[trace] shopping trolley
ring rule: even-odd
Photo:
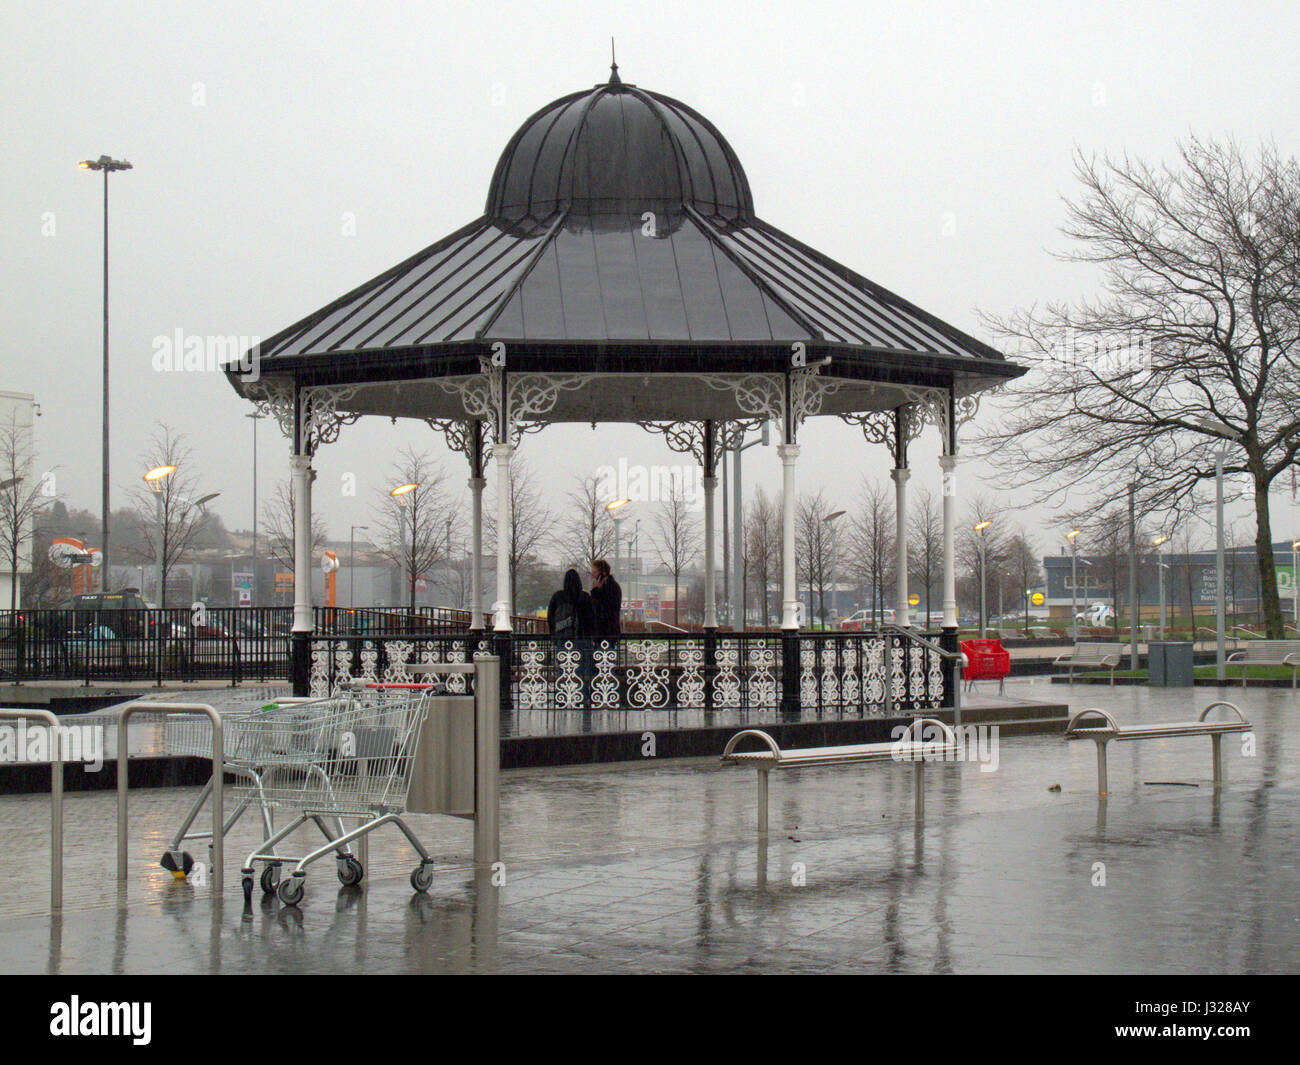
[[[303,899],[306,867],[333,852],[339,856],[340,878],[346,884],[359,882],[365,871],[346,846],[385,824],[396,824],[419,855],[419,863],[409,878],[414,891],[425,893],[433,882],[432,857],[403,819],[422,726],[429,710],[430,685],[370,685],[340,691],[330,699],[288,706],[260,713],[249,722],[254,760],[277,769],[235,789],[237,798],[295,812],[294,819],[269,835],[244,863],[242,884],[246,901],[251,903],[256,863],[262,863],[261,884],[264,894],[275,892],[283,903],[294,906]],[[302,856],[283,856],[275,849],[284,839],[311,821],[327,839],[324,845]],[[362,819],[358,827],[343,831],[343,817]],[[284,864],[295,864],[290,877],[280,878]],[[344,870],[354,873],[354,880],[344,880]]]
[[[208,701],[222,715],[224,743],[223,772],[249,782],[249,789],[241,797],[221,829],[224,837],[250,808],[256,806],[261,818],[265,839],[274,833],[272,808],[258,797],[266,774],[277,772],[282,759],[265,759],[259,751],[257,717],[271,711],[312,701],[305,698],[284,696],[283,689],[261,688],[205,694]],[[209,757],[212,751],[212,727],[207,718],[169,716],[161,722],[160,752],[179,757]],[[211,831],[192,831],[193,826],[211,796],[213,781],[210,777],[171,838],[159,864],[179,879],[185,879],[193,869],[194,861],[184,844],[192,841],[213,839]],[[174,698],[193,699],[194,692],[151,698],[150,702],[167,702]]]

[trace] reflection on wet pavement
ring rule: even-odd
[[[257,842],[251,820],[240,824],[227,846],[227,898],[215,903],[204,885],[174,881],[155,862],[194,789],[141,790],[132,796],[131,878],[124,888],[114,877],[112,794],[80,793],[68,796],[66,910],[58,920],[46,915],[48,853],[46,796],[0,797],[6,892],[0,898],[0,967],[16,972],[462,972],[467,971],[1294,972],[1300,953],[1300,729],[1300,698],[1288,690],[1224,690],[1256,725],[1256,753],[1245,758],[1235,737],[1224,745],[1228,785],[1218,796],[1210,786],[1209,740],[1184,738],[1112,746],[1109,801],[1096,799],[1094,747],[1046,735],[1004,739],[997,773],[967,762],[930,768],[925,831],[911,821],[911,772],[891,765],[807,768],[772,778],[772,835],[764,848],[754,836],[754,773],[702,760],[512,771],[502,775],[504,885],[473,873],[467,822],[413,817],[438,863],[431,894],[413,898],[407,879],[414,857],[396,831],[375,834],[363,889],[340,888],[329,862],[312,867],[300,911],[259,896],[246,913],[237,882],[242,855]],[[1122,721],[1181,720],[1218,696],[1215,690],[1053,689],[1041,682],[1016,684],[1016,696],[1107,707]]]

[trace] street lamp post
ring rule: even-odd
[[[1297,554],[1300,549],[1300,540],[1292,541],[1292,582],[1294,613],[1294,618],[1297,628],[1300,629],[1300,570],[1297,566]]]
[[[620,523],[624,516],[623,510],[631,500],[626,498],[619,498],[611,501],[605,505],[605,509],[614,522],[615,526],[614,544],[615,548],[614,571],[617,576],[619,568],[620,554]]]
[[[398,503],[399,529],[399,544],[403,552],[405,551],[405,539],[406,509],[404,505],[404,497],[418,489],[419,483],[407,483],[394,487],[389,493]],[[414,514],[412,514],[410,523],[412,540],[409,560],[409,608],[412,614],[415,612],[416,564],[416,542],[418,533]]]
[[[1170,540],[1170,535],[1162,535],[1153,539],[1152,544],[1156,550],[1157,578],[1159,597],[1159,625],[1160,639],[1164,641],[1166,633],[1166,604],[1164,588],[1164,571],[1167,567],[1161,560],[1159,547]]]
[[[991,520],[983,520],[973,527],[978,536],[978,549],[980,577],[979,638],[985,639],[986,609],[985,553],[985,545],[984,530],[993,524]]]
[[[151,468],[142,477],[155,496],[156,521],[158,528],[157,577],[157,585],[158,607],[165,607],[164,566],[165,544],[164,512],[162,496],[164,480],[176,471],[176,465],[165,465]]]
[[[349,574],[349,609],[355,608],[355,532],[359,529],[368,531],[368,525],[357,526],[353,525],[350,529]]]
[[[199,602],[198,591],[198,565],[197,548],[192,559],[191,578],[191,604]],[[207,513],[206,505],[222,493],[214,492],[208,494],[193,502],[186,501],[190,506],[197,507],[205,517]]]
[[[759,438],[746,444],[740,444],[733,450],[733,473],[732,502],[733,512],[732,529],[733,545],[731,559],[733,569],[731,603],[731,617],[733,629],[744,633],[746,624],[746,593],[743,569],[743,547],[744,543],[743,520],[742,451],[757,445],[769,446],[770,439],[769,422],[765,419],[761,424]]]
[[[109,357],[109,274],[108,179],[110,173],[133,169],[132,164],[124,160],[114,160],[106,155],[101,155],[98,160],[84,160],[78,164],[81,169],[103,172],[103,260],[102,341],[102,474],[101,497],[101,565],[103,570],[102,589],[107,593],[110,583],[110,503],[109,398],[110,394]]]
[[[1230,442],[1240,442],[1241,434],[1226,423],[1219,420],[1195,417],[1188,420],[1220,437],[1223,443],[1215,454],[1216,514],[1216,679],[1220,682],[1226,681],[1225,602],[1224,525],[1224,466],[1227,456],[1226,445]]]
[[[829,526],[831,537],[830,564],[830,579],[833,604],[835,596],[835,567],[837,560],[837,521],[845,515],[846,511],[838,510],[824,517],[822,521]],[[821,613],[822,627],[826,627],[825,597],[824,590],[821,596]],[[902,619],[896,618],[896,623],[903,626],[905,623]]]
[[[251,557],[252,565],[252,605],[256,606],[259,602],[258,595],[258,511],[257,424],[266,415],[256,412],[244,415],[252,420],[253,428],[252,445],[252,484],[253,504]]]
[[[1077,606],[1077,536],[1081,533],[1081,529],[1074,529],[1065,534],[1071,545],[1072,570],[1071,581],[1071,627],[1072,637],[1076,642],[1078,637]]]
[[[1216,679],[1221,682],[1226,681],[1225,598],[1225,552],[1224,529],[1224,464],[1227,450],[1221,449],[1216,454],[1216,630]]]

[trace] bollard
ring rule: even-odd
[[[58,717],[50,711],[31,709],[0,709],[0,719],[30,720],[43,720],[50,731],[49,749],[51,776],[50,794],[51,802],[51,911],[61,911],[63,898],[63,769],[61,735],[61,728]]]

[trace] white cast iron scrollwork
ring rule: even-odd
[[[785,418],[784,387],[783,376],[778,374],[757,374],[741,375],[711,374],[701,376],[708,386],[721,391],[731,391],[739,409],[758,420],[769,419],[783,425]],[[839,391],[842,384],[840,380],[820,376],[821,366],[815,365],[792,371],[789,376],[791,391],[791,408],[796,425],[819,413],[825,397]]]
[[[298,397],[303,409],[301,422],[306,450],[313,453],[321,444],[335,442],[342,426],[356,422],[361,416],[360,412],[339,411],[339,407],[352,401],[364,384],[336,386],[316,386],[301,389]],[[268,377],[248,385],[249,397],[258,413],[274,418],[283,435],[292,439],[294,431],[294,390],[292,382],[279,378]]]
[[[521,433],[538,431],[547,424],[561,392],[581,388],[588,384],[595,374],[559,374],[519,373],[507,375],[508,389],[507,403],[512,441],[516,442]],[[437,384],[447,393],[458,397],[468,418],[487,421],[495,429],[499,422],[499,398],[501,394],[501,369],[483,359],[483,369],[478,375],[438,380]]]

